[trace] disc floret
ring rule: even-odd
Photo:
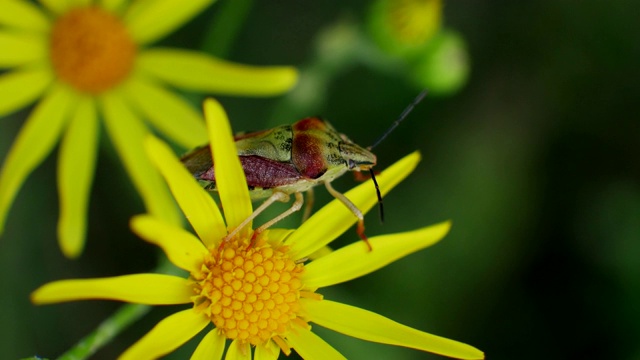
[[[288,248],[284,246],[272,246],[267,240],[264,233],[257,238],[255,245],[251,246],[251,239],[235,238],[220,247],[214,246],[205,257],[199,272],[192,273],[191,277],[195,284],[194,290],[196,294],[192,299],[197,310],[202,311],[228,339],[241,341],[256,345],[262,345],[271,339],[280,344],[284,343],[283,339],[290,329],[293,321],[308,328],[307,322],[299,317],[302,282],[300,278],[304,271],[303,264],[297,263],[288,256]]]
[[[72,10],[57,19],[52,28],[50,44],[50,54],[52,66],[59,78],[81,91],[93,94],[100,93],[121,83],[131,71],[133,67],[136,53],[136,45],[127,30],[124,23],[118,18],[105,10],[98,7],[87,7]]]

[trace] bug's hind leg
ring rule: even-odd
[[[356,230],[361,239],[365,242],[371,252],[372,247],[367,238],[365,234],[364,217],[361,210],[354,204],[343,194],[337,191],[331,186],[330,182],[325,182],[325,185],[330,194],[340,201],[357,217],[358,221],[357,229]]]
[[[274,192],[271,196],[264,201],[260,206],[253,211],[253,213],[227,235],[223,240],[221,244],[221,248],[227,242],[231,239],[243,228],[276,201],[281,202],[287,202],[290,200],[290,196],[283,192]],[[283,218],[285,218],[281,216],[284,214],[288,215],[295,211],[299,210],[302,204],[300,203],[297,210],[292,211],[288,210],[284,213],[280,215],[266,224],[255,230],[252,241],[254,240],[259,233]],[[292,207],[295,207],[298,200],[296,196],[296,201]],[[266,228],[265,225],[269,225]],[[274,222],[275,219],[278,220]],[[298,193],[295,194],[298,196]]]

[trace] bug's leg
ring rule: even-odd
[[[343,203],[358,219],[357,232],[361,239],[365,242],[369,249],[369,251],[373,250],[371,245],[368,240],[365,234],[364,219],[363,215],[360,209],[354,204],[343,194],[337,191],[331,186],[330,182],[326,181],[325,185],[330,194]]]
[[[306,192],[306,203],[302,219],[302,223],[303,223],[310,217],[312,210],[314,202],[314,193],[313,188],[309,188]]]
[[[253,211],[253,213],[227,235],[223,240],[221,244],[221,247],[240,231],[240,230],[272,204],[277,201],[282,202],[288,202],[290,198],[289,195],[283,192],[274,192],[271,196],[264,201],[260,206]]]
[[[362,172],[358,171],[353,171],[353,177],[355,181],[362,182],[366,181],[371,177],[367,174],[363,174]]]
[[[287,210],[254,230],[254,235],[253,233],[252,241],[250,247],[254,244],[253,243],[259,234],[267,229],[276,223],[290,215],[295,212],[300,210],[304,202],[304,196],[299,192],[294,193],[296,198],[291,207]],[[287,196],[287,202],[288,200],[288,194]]]

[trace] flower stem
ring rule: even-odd
[[[103,346],[113,339],[117,335],[126,328],[133,323],[149,312],[151,308],[149,305],[131,304],[126,304],[119,309],[109,318],[104,321],[91,333],[82,339],[72,348],[57,359],[62,360],[74,360],[85,359],[92,355]]]
[[[214,56],[222,58],[227,56],[232,45],[246,20],[253,5],[253,0],[235,0],[221,3],[216,16],[211,22],[210,28],[206,31],[204,40],[201,47],[202,50]]]
[[[110,317],[104,321],[92,332],[83,338],[74,346],[66,352],[59,356],[57,360],[77,360],[86,359],[96,352],[129,326],[144,316],[151,310],[151,306],[140,304],[125,304],[120,308]],[[153,272],[156,273],[183,276],[183,271],[175,267],[165,256],[161,256],[159,260],[159,264]]]

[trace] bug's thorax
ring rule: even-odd
[[[329,122],[314,117],[301,120],[292,125],[293,142],[292,147],[292,161],[301,172],[310,178],[317,179],[321,177],[325,180],[330,180],[341,175],[348,170],[353,171],[360,171],[367,170],[376,164],[376,156],[366,149],[356,144],[344,135],[337,132]]]

